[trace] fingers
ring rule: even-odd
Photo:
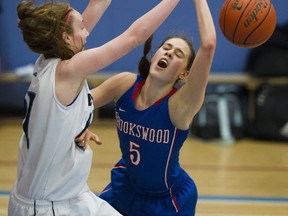
[[[85,151],[89,145],[89,139],[85,139],[83,143],[84,147],[83,145]]]
[[[97,145],[101,145],[102,143],[102,142],[96,134],[92,134],[95,136],[92,136],[90,140],[94,141]]]
[[[80,136],[76,137],[74,141],[77,143],[79,143],[83,141],[85,137],[85,133],[82,133]]]
[[[84,146],[84,137],[85,137],[83,133],[81,136],[75,138],[75,140],[74,140],[76,144],[81,150],[85,151],[86,148]]]
[[[79,148],[80,147],[83,151],[84,150],[89,146],[89,142],[90,140],[94,142],[98,145],[101,145],[102,143],[98,136],[97,135],[93,133],[88,130],[87,129],[84,133],[79,136],[80,137],[75,138],[75,142]]]
[[[85,149],[89,146],[89,142],[90,140],[95,142],[95,144],[100,145],[102,144],[101,140],[99,138],[96,134],[91,133],[91,134],[85,136],[83,144],[84,149]]]
[[[85,141],[76,142],[75,140],[76,145],[82,150],[85,151],[84,142]]]

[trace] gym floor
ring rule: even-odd
[[[255,140],[241,139],[230,145],[225,145],[214,142],[206,142],[190,137],[186,142],[181,152],[180,159],[182,166],[194,180],[198,188],[199,198],[195,216],[269,216],[288,215],[288,143],[255,141]],[[22,130],[21,125],[22,119],[18,117],[10,118],[0,118],[0,216],[6,216],[9,194],[16,177],[17,167],[17,156],[18,144]],[[99,135],[103,143],[101,147],[90,143],[94,153],[93,163],[88,183],[93,191],[98,194],[106,185],[109,181],[111,168],[120,156],[116,131],[113,120],[99,120],[94,123],[91,130]]]

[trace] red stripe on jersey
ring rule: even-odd
[[[144,79],[142,80],[138,83],[135,84],[136,88],[132,95],[132,100],[135,101],[137,96],[139,93],[141,89],[145,83],[146,80]],[[173,88],[168,94],[157,101],[156,101],[153,105],[161,103],[164,99],[174,94],[177,90],[176,88]]]
[[[173,195],[172,188],[170,188],[170,195],[172,199],[172,203],[175,208],[175,210],[178,214],[179,210],[179,205],[177,201],[175,196]]]

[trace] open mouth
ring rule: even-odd
[[[167,60],[165,59],[160,59],[157,64],[159,67],[163,68],[167,68],[168,64]]]

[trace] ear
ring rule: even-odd
[[[63,41],[64,41],[68,44],[70,45],[71,43],[71,39],[72,39],[70,35],[66,33],[68,32],[64,31],[62,34],[62,37]]]
[[[183,80],[184,79],[188,76],[189,72],[190,71],[184,71],[179,75],[179,79]]]

